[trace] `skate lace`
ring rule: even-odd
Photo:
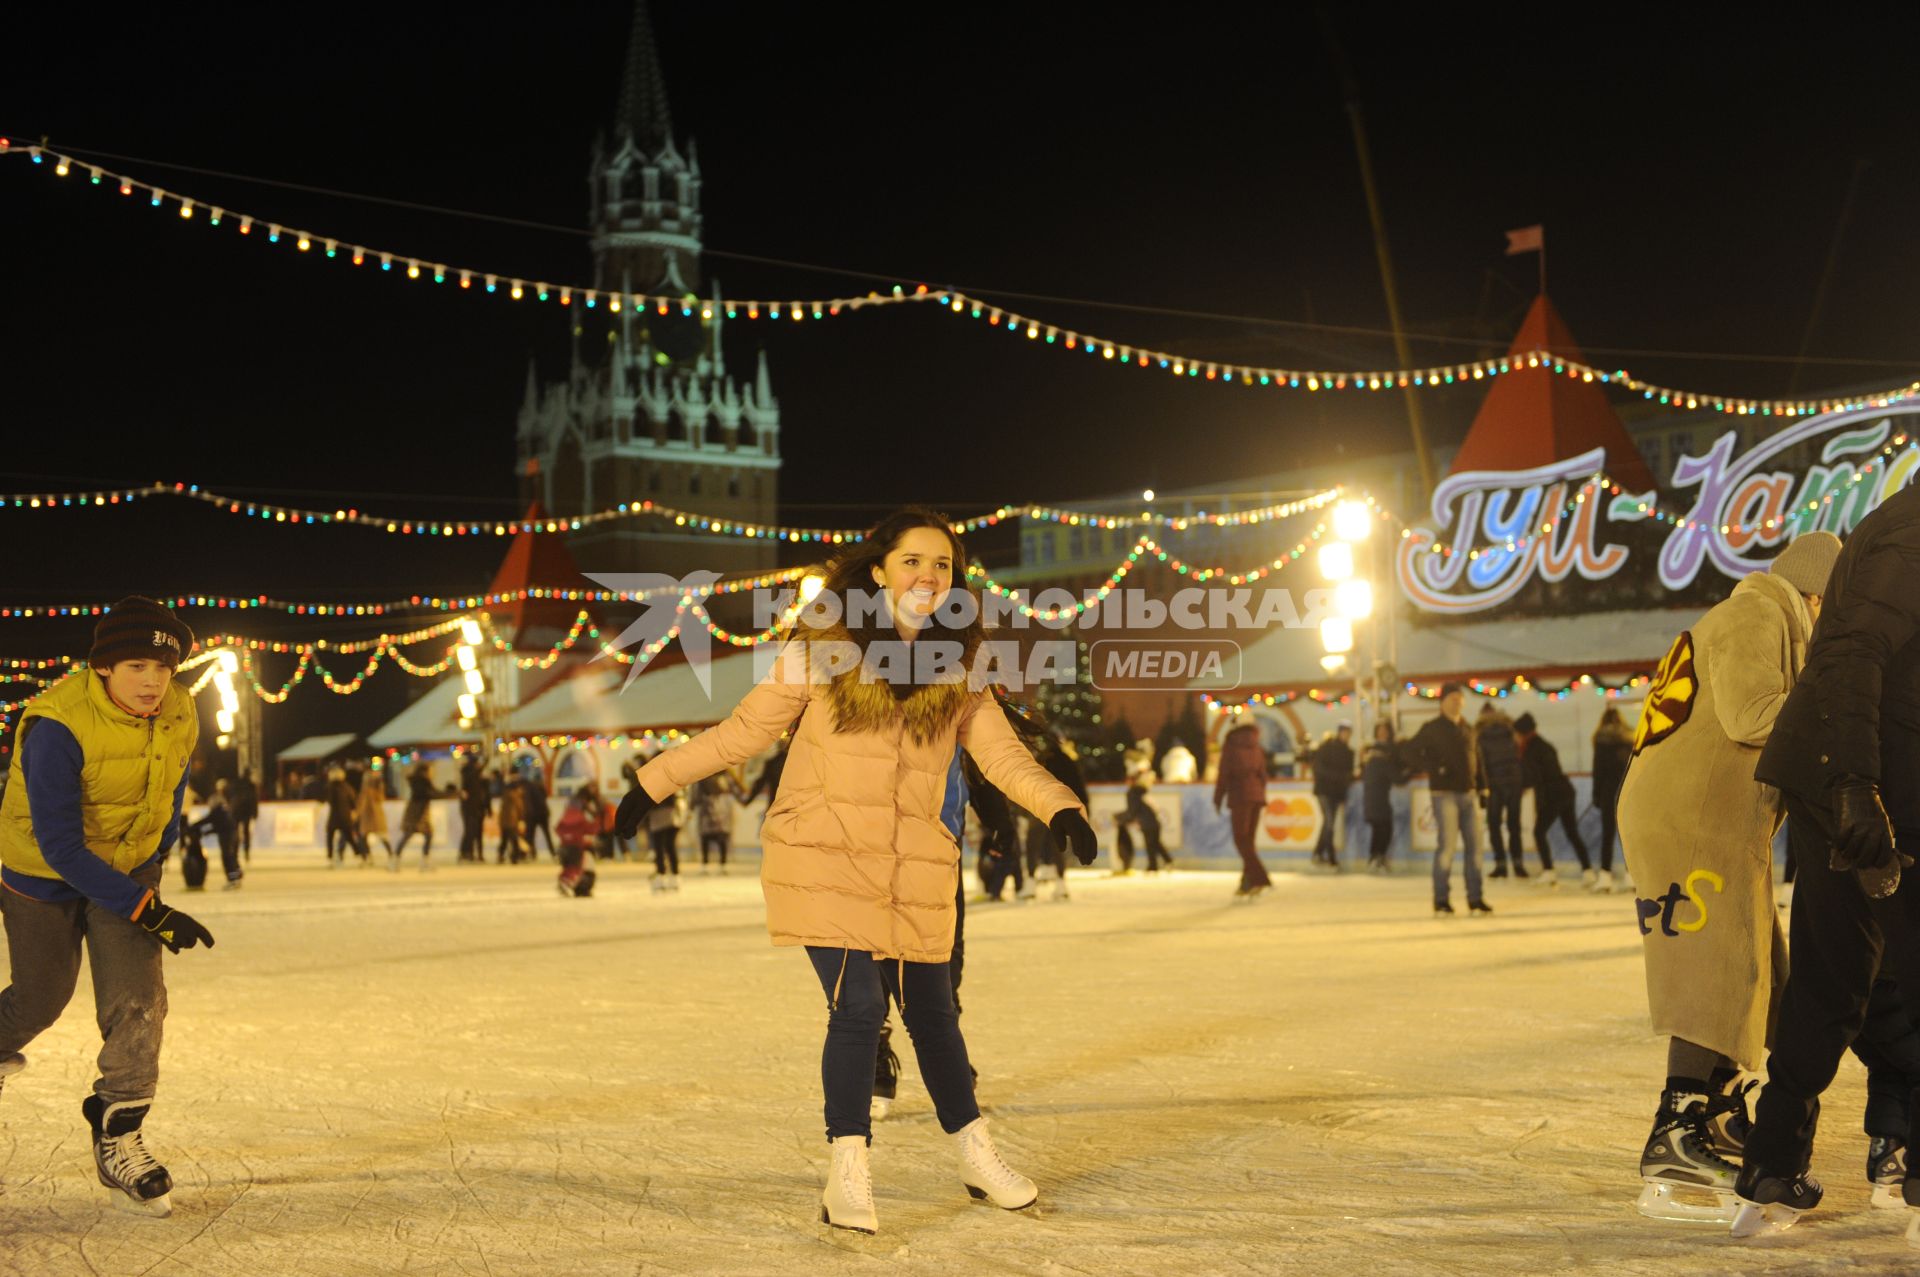
[[[1017,1184],[1019,1177],[1002,1159],[994,1145],[983,1131],[969,1136],[969,1161],[975,1169],[981,1172],[998,1186],[1012,1187]]]
[[[163,1169],[145,1147],[141,1132],[136,1131],[120,1136],[102,1138],[104,1160],[110,1175],[126,1184],[136,1184],[150,1173]]]
[[[870,1210],[873,1206],[873,1192],[870,1174],[861,1174],[862,1164],[859,1158],[850,1155],[841,1159],[840,1176],[843,1195],[850,1207]]]

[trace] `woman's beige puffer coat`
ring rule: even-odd
[[[813,630],[788,644],[776,666],[724,721],[648,762],[639,772],[640,784],[656,800],[762,753],[799,719],[776,799],[762,825],[762,883],[773,944],[848,948],[887,959],[931,963],[950,960],[961,849],[940,817],[956,746],[965,748],[991,783],[1043,821],[1080,803],[1031,756],[989,690],[972,691],[963,680],[916,686],[904,700],[857,668],[829,676],[813,644],[854,641],[843,627]]]

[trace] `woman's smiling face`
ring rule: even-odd
[[[881,565],[873,569],[874,583],[885,591],[889,607],[898,626],[914,630],[923,629],[952,588],[955,566],[951,538],[939,529],[924,526],[908,529],[887,553]]]

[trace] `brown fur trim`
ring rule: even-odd
[[[978,648],[978,637],[968,637],[961,670],[950,680],[913,686],[905,697],[896,696],[892,684],[874,678],[865,665],[833,675],[829,693],[836,731],[847,732],[883,732],[900,722],[910,737],[920,743],[930,742],[952,726],[974,694],[966,677]],[[867,649],[841,624],[817,628],[801,628],[800,635],[812,643],[850,643]]]

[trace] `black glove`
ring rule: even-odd
[[[616,813],[615,832],[624,841],[632,841],[646,817],[659,803],[646,792],[643,786],[635,785],[621,799]]]
[[[1058,813],[1049,821],[1048,828],[1057,842],[1066,846],[1083,866],[1092,864],[1098,853],[1095,834],[1091,826],[1077,808],[1067,808]]]
[[[1830,854],[1830,867],[1836,871],[1859,870],[1884,870],[1894,861],[1895,851],[1893,830],[1876,783],[1854,775],[1842,775],[1833,783],[1832,794],[1837,840]]]
[[[174,954],[203,944],[210,949],[214,946],[214,939],[204,926],[185,913],[163,905],[156,895],[147,905],[135,923],[156,936]]]

